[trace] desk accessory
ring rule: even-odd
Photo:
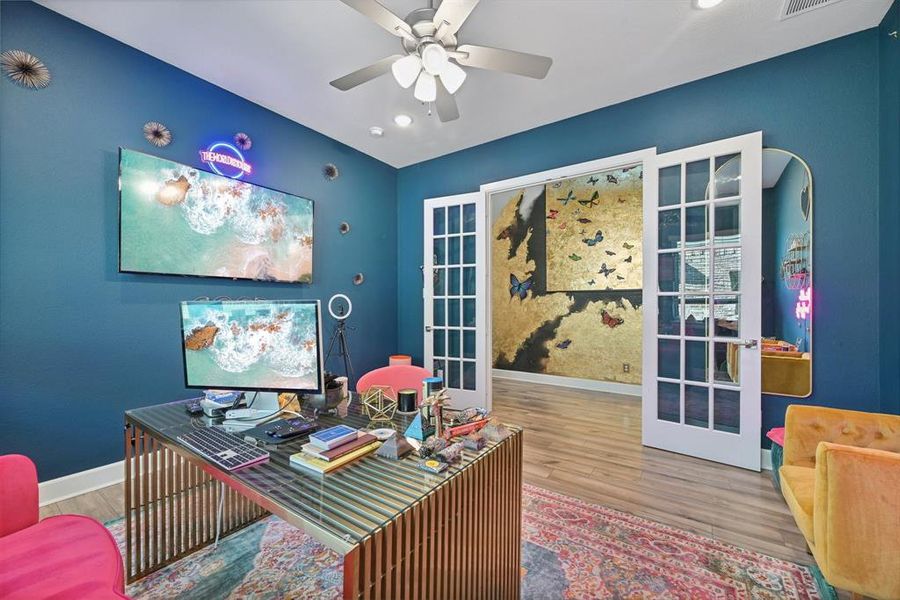
[[[421,411],[416,414],[416,415],[404,433],[405,436],[421,441],[423,441],[433,434],[433,429],[426,422],[423,418]]]
[[[444,432],[444,437],[448,439],[462,435],[466,435],[484,428],[489,422],[486,418],[482,420],[476,421],[454,427],[447,428]]]
[[[401,459],[413,451],[413,447],[403,436],[393,435],[388,438],[376,452],[377,455],[388,459],[397,460]]]
[[[486,438],[479,432],[472,432],[464,437],[462,442],[465,449],[476,451],[483,449],[486,445]]]
[[[378,449],[381,443],[376,440],[370,443],[340,457],[330,461],[322,460],[309,455],[304,452],[296,453],[290,456],[290,463],[319,473],[326,473],[366,455]]]
[[[358,437],[358,431],[345,425],[337,425],[310,435],[310,442],[315,446],[324,450],[329,450],[348,442]]]
[[[462,442],[458,442],[448,446],[437,453],[437,458],[444,462],[451,463],[459,461],[461,459],[463,448],[464,447]]]
[[[388,428],[378,428],[369,431],[369,433],[377,438],[378,440],[383,441],[395,436],[396,432],[394,429]]]
[[[267,460],[270,456],[268,452],[247,443],[238,437],[215,427],[201,427],[177,437],[179,441],[213,463],[226,470],[233,470]]]
[[[441,388],[426,397],[423,403],[422,407],[427,408],[430,416],[430,425],[434,428],[435,434],[440,437],[443,433],[443,406],[449,402],[449,395],[446,389]]]
[[[448,468],[448,464],[437,460],[431,459],[419,461],[418,466],[421,469],[435,474],[440,473]]]
[[[330,450],[325,450],[311,443],[304,444],[301,448],[302,452],[314,458],[326,461],[332,461],[359,448],[366,446],[376,441],[378,441],[376,437],[368,433],[358,431],[358,437],[334,448]]]
[[[418,453],[421,458],[427,458],[436,456],[441,451],[445,449],[450,444],[447,440],[435,436],[431,436],[421,444],[421,445],[418,449]]]
[[[397,407],[397,401],[394,396],[394,391],[390,386],[378,385],[373,385],[363,393],[360,400],[364,412],[372,421],[390,421],[393,417]]]
[[[192,416],[198,416],[204,414],[204,410],[201,404],[202,397],[191,399],[186,401],[185,406],[186,411]]]
[[[510,435],[511,433],[498,419],[492,418],[484,428],[483,433],[486,438],[491,441],[497,442],[501,441]]]
[[[295,417],[295,418],[280,420],[268,425],[264,426],[267,435],[280,440],[284,440],[289,439],[315,431],[318,427],[316,420],[309,420],[303,417]]]
[[[418,393],[416,389],[406,389],[398,390],[397,399],[398,404],[397,411],[402,414],[414,414],[418,409],[417,403],[418,397]]]

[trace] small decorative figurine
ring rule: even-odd
[[[419,461],[418,465],[420,469],[433,473],[440,473],[448,468],[447,464],[433,459]]]
[[[492,418],[488,424],[483,429],[483,435],[490,441],[498,442],[509,436],[511,432],[496,418]]]
[[[436,455],[446,448],[449,444],[445,439],[434,436],[431,436],[424,441],[418,452],[420,457],[425,458],[431,457]]]
[[[463,448],[463,444],[461,442],[457,442],[439,451],[437,455],[438,459],[444,462],[451,463],[459,461],[461,458]]]
[[[389,421],[393,418],[397,405],[393,390],[390,386],[374,385],[367,389],[363,394],[360,400],[365,413],[372,421]]]
[[[421,413],[420,413],[415,416],[412,422],[406,430],[404,436],[412,438],[421,441],[423,441],[434,432],[426,423],[423,419]]]
[[[432,425],[435,430],[435,434],[440,437],[443,433],[443,406],[449,402],[449,395],[445,389],[441,389],[428,396],[423,403],[423,409],[426,405],[431,417]]]
[[[466,449],[475,451],[483,449],[486,444],[486,439],[482,433],[477,431],[471,433],[463,438],[463,444]]]
[[[413,447],[403,436],[397,435],[393,435],[386,440],[376,452],[378,456],[395,460],[399,460],[408,454],[413,451]]]

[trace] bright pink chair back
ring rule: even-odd
[[[376,369],[367,373],[358,380],[355,391],[362,393],[374,385],[383,385],[390,386],[395,394],[401,389],[415,389],[421,395],[422,382],[425,378],[432,377],[432,372],[422,367],[407,365],[394,365]]]

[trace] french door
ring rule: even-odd
[[[759,337],[761,290],[761,132],[657,155],[658,202],[644,205],[643,444],[758,471],[760,467],[760,436],[761,418]]]
[[[424,333],[425,367],[443,378],[454,408],[477,406],[490,409],[490,387],[486,343],[486,246],[486,203],[484,194],[478,192],[424,200],[424,260],[423,265]]]

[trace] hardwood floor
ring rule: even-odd
[[[633,397],[495,379],[494,386],[494,413],[502,419],[525,427],[525,482],[593,502],[787,560],[805,564],[812,562],[803,539],[779,493],[774,490],[769,472],[756,473],[641,446],[640,400]],[[123,487],[122,483],[40,508],[42,517],[62,513],[88,514],[104,522],[123,513]]]

